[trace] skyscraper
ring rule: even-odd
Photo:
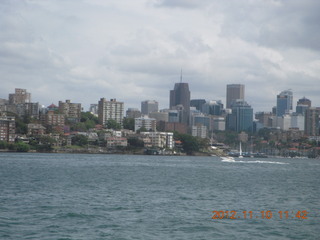
[[[238,101],[234,101],[232,105],[231,104],[232,113],[227,116],[227,125],[228,129],[234,131],[238,132],[245,131],[249,132],[252,131],[253,127],[253,110],[251,106],[248,103],[243,100],[236,100]]]
[[[181,83],[175,83],[174,90],[171,90],[170,93],[170,108],[171,110],[174,106],[181,105],[185,108],[184,109],[189,111],[190,107],[190,93],[188,83],[184,83],[180,82]]]
[[[189,122],[190,108],[190,93],[188,83],[184,83],[180,82],[181,83],[175,83],[174,90],[170,90],[170,109],[180,109],[182,112],[183,117],[181,121],[183,123],[187,123]]]
[[[290,110],[292,110],[293,99],[293,95],[291,90],[284,90],[286,91],[282,91],[278,96],[277,94],[277,100],[276,115],[279,117],[284,115],[285,114],[290,112]]]
[[[226,108],[231,108],[231,106],[232,102],[238,100],[236,99],[244,100],[245,94],[245,86],[242,84],[229,84],[227,85],[226,98]]]
[[[147,115],[152,112],[157,112],[158,110],[158,102],[154,100],[145,100],[147,101],[142,101],[141,104],[141,113],[145,115]]]

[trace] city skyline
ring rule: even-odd
[[[11,1],[5,0],[0,2],[0,21],[2,32],[0,43],[1,56],[0,63],[1,82],[0,97],[4,98],[16,88],[28,89],[32,94],[32,101],[36,101],[46,106],[65,99],[84,103],[84,109],[89,109],[90,104],[95,103],[102,97],[118,99],[126,103],[125,108],[139,107],[142,100],[153,99],[159,102],[159,109],[167,108],[169,104],[168,90],[180,80],[180,69],[183,68],[183,81],[188,82],[192,99],[221,100],[225,106],[225,85],[238,83],[246,86],[246,100],[255,111],[270,111],[276,104],[276,95],[286,89],[292,89],[294,107],[298,99],[305,96],[311,100],[313,106],[320,106],[319,84],[320,58],[318,23],[320,3],[312,0],[300,1],[230,1],[226,2],[161,0],[115,1],[71,1],[60,3],[53,1]]]

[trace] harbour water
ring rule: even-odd
[[[181,157],[71,154],[36,154],[0,153],[0,239],[12,240],[21,239],[124,239],[193,239],[320,239],[320,159],[244,159],[234,162],[223,162],[217,157]],[[223,211],[225,218],[219,217],[215,211]]]

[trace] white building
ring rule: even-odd
[[[173,134],[174,133],[168,132],[142,132],[141,134],[145,136],[146,141],[150,142],[153,147],[163,148],[167,148],[171,149],[174,147]]]
[[[135,129],[134,127],[135,132],[141,128],[143,127],[144,128],[148,130],[146,131],[156,131],[156,119],[152,118],[149,118],[149,117],[145,115],[139,118],[135,118]]]
[[[203,138],[207,138],[207,134],[208,130],[206,126],[200,124],[198,125],[192,126],[192,136],[197,137]]]
[[[125,103],[116,101],[116,99],[112,99],[109,101],[108,102],[105,98],[101,98],[99,102],[98,103],[98,116],[100,124],[105,125],[108,121],[109,120],[114,120],[118,123],[122,125],[124,113],[124,104]]]

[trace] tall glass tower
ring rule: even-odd
[[[277,101],[276,114],[278,117],[290,112],[293,108],[293,94],[291,90],[284,90],[286,91],[282,91],[278,96],[277,94]]]
[[[233,131],[240,132],[242,131],[251,132],[253,128],[253,110],[251,106],[246,102],[243,100],[236,100],[231,104],[232,113],[227,116],[227,125],[228,129]]]

